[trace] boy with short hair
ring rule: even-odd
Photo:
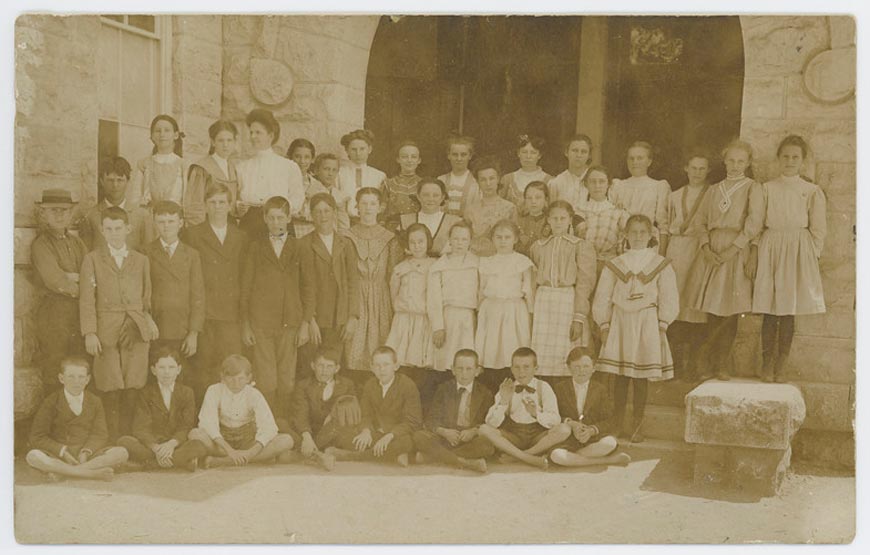
[[[356,399],[356,389],[352,380],[337,374],[340,367],[340,355],[338,351],[322,346],[316,352],[311,363],[312,376],[299,382],[293,393],[293,426],[294,443],[299,444],[302,455],[307,458],[315,460],[328,470],[333,470],[335,460],[333,456],[322,452],[334,443],[336,434],[341,425],[350,426],[359,423],[359,410],[358,408],[356,422],[333,422],[338,419],[336,405],[348,398]]]
[[[550,460],[559,465],[576,467],[594,465],[627,464],[631,459],[627,453],[612,454],[617,447],[617,440],[611,433],[615,426],[613,404],[606,386],[592,379],[595,369],[594,351],[586,347],[576,347],[569,352],[566,362],[572,376],[572,380],[559,382],[554,388],[560,414],[564,417],[564,421],[571,429],[571,437],[561,446],[550,453]]]
[[[302,267],[301,248],[297,239],[288,236],[287,227],[290,221],[290,204],[284,197],[276,196],[267,200],[263,207],[264,218],[269,233],[250,242],[242,277],[241,301],[242,337],[245,344],[253,348],[253,359],[257,384],[276,416],[284,418],[289,414],[290,397],[295,383],[297,348],[309,341],[309,323],[314,315],[314,284]]]
[[[77,237],[69,233],[72,212],[76,204],[72,199],[70,192],[62,189],[48,189],[42,192],[41,200],[37,202],[40,231],[32,243],[30,253],[36,282],[42,293],[35,319],[39,350],[38,364],[42,369],[42,380],[47,389],[53,389],[58,386],[57,373],[61,360],[70,354],[83,353],[81,336],[79,332],[79,272],[87,250],[85,244]]]
[[[479,434],[490,440],[495,448],[524,463],[544,469],[548,467],[547,452],[567,439],[571,433],[571,427],[561,422],[556,397],[548,383],[534,377],[537,370],[537,357],[535,352],[527,347],[520,347],[512,354],[511,367],[513,378],[506,378],[500,386],[494,403],[487,414],[485,422],[479,429]]]
[[[80,324],[87,352],[94,357],[93,373],[97,390],[102,394],[110,440],[129,433],[136,399],[136,390],[144,386],[147,380],[149,342],[158,337],[158,329],[150,314],[151,290],[150,267],[147,256],[130,249],[125,240],[131,231],[128,213],[120,207],[110,207],[102,212],[102,231],[106,244],[95,249],[85,256],[80,275]]]
[[[321,153],[316,157],[313,165],[316,177],[319,182],[324,188],[336,201],[336,226],[339,231],[346,231],[350,229],[350,218],[348,209],[351,198],[338,186],[337,181],[340,165],[339,159],[335,154],[329,153]]]
[[[131,171],[131,167],[128,161],[121,156],[101,158],[98,165],[99,186],[103,193],[103,201],[89,211],[79,224],[80,236],[90,251],[105,244],[105,240],[101,232],[102,228],[101,212],[106,208],[117,207],[127,212],[131,230],[126,239],[127,247],[140,252],[154,237],[151,216],[148,210],[140,206],[127,205],[126,197]]]
[[[302,266],[307,272],[315,290],[314,316],[309,325],[311,340],[307,346],[301,348],[299,369],[306,374],[310,371],[314,349],[321,343],[340,353],[344,344],[356,331],[360,313],[358,257],[353,242],[347,237],[336,231],[336,204],[334,198],[326,193],[318,193],[311,197],[309,205],[315,230],[300,239]]]
[[[160,334],[157,346],[168,345],[179,350],[184,357],[192,357],[197,351],[198,334],[202,331],[205,315],[205,295],[202,268],[198,251],[179,240],[179,233],[184,223],[181,206],[172,201],[164,200],[155,203],[152,208],[158,238],[148,245],[144,252],[149,257],[152,288],[152,313]]]
[[[190,431],[189,439],[201,442],[205,447],[208,454],[204,462],[205,468],[224,466],[243,466],[249,463],[270,464],[293,448],[293,438],[289,435],[279,433],[272,413],[262,393],[251,385],[253,374],[250,362],[242,355],[231,355],[223,361],[221,369],[221,382],[210,386],[206,392],[199,415],[199,427]]]
[[[91,479],[111,480],[115,474],[113,468],[126,462],[128,455],[124,448],[107,445],[108,436],[103,405],[98,397],[85,389],[90,379],[88,362],[82,357],[75,356],[64,359],[61,363],[58,378],[63,387],[51,393],[44,399],[33,420],[30,432],[30,444],[32,448],[25,457],[30,466],[48,474],[53,480],[59,475]]]
[[[198,458],[206,455],[205,447],[201,442],[187,439],[196,422],[196,415],[193,389],[176,381],[182,369],[180,364],[181,356],[176,349],[164,345],[152,350],[152,362],[151,371],[156,378],[156,383],[147,384],[139,393],[132,428],[132,435],[119,438],[118,443],[128,451],[131,460],[143,464],[148,468],[185,468],[191,471],[196,470]]]
[[[240,314],[241,277],[243,256],[248,240],[245,234],[229,218],[231,193],[225,184],[211,181],[206,186],[205,197],[206,221],[188,229],[185,237],[188,243],[199,252],[205,292],[205,319],[202,331],[198,338],[197,373],[191,385],[194,389],[199,406],[208,386],[220,381],[220,364],[228,355],[242,353]]]
[[[414,433],[414,443],[418,450],[418,462],[422,462],[423,456],[442,463],[483,473],[487,472],[486,459],[494,453],[494,446],[484,437],[478,434],[478,430],[494,400],[493,393],[475,379],[481,371],[477,353],[469,349],[462,349],[456,352],[451,369],[455,378],[442,383],[437,389],[424,422],[425,428]]]
[[[405,375],[396,373],[399,367],[396,351],[387,346],[382,346],[375,349],[372,355],[371,371],[375,375],[366,382],[360,400],[362,416],[360,433],[352,437],[346,436],[337,438],[337,447],[326,451],[335,455],[338,460],[373,456],[378,460],[395,461],[401,466],[408,467],[409,455],[413,448],[413,432],[420,428],[422,420],[420,396],[414,382]]]

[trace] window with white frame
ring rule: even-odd
[[[151,118],[169,109],[170,59],[171,20],[167,16],[131,15],[102,15],[98,41],[99,109],[99,156],[123,156],[132,164],[151,153],[152,144],[148,135]]]

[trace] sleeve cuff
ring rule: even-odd
[[[587,316],[581,313],[575,312],[572,318],[572,322],[578,322],[585,323],[587,320]]]
[[[663,321],[659,321],[659,326],[661,330],[666,331],[668,328],[668,323]]]
[[[742,250],[749,242],[748,238],[745,234],[741,233],[733,240],[733,245]]]
[[[610,327],[610,324],[608,323],[604,323],[599,326],[600,331],[608,331]]]
[[[59,451],[59,458],[63,458],[64,454],[68,451],[68,449],[66,445],[62,445]]]

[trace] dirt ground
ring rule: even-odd
[[[371,463],[340,463],[332,473],[301,465],[202,470],[194,474],[177,472],[121,474],[111,483],[72,481],[48,483],[22,461],[15,461],[15,528],[18,541],[24,543],[521,543],[839,543],[851,541],[855,528],[855,477],[796,466],[785,481],[779,497],[759,498],[744,494],[697,490],[692,483],[691,451],[667,450],[648,445],[628,449],[634,460],[626,467],[534,471],[517,464],[492,464],[490,473],[484,476],[435,466],[390,467]]]

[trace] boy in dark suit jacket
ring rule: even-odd
[[[129,248],[125,240],[131,231],[127,212],[119,207],[110,207],[102,211],[102,232],[107,244],[88,253],[83,260],[79,281],[80,323],[86,350],[94,359],[93,373],[97,390],[101,392],[110,440],[129,434],[138,390],[145,385],[148,375],[148,358],[149,342],[158,337],[158,328],[151,316],[151,283],[149,259],[144,255]]]
[[[329,471],[334,468],[335,459],[332,455],[324,454],[323,450],[332,445],[340,431],[339,419],[335,408],[339,401],[343,403],[347,398],[356,399],[356,390],[353,381],[337,374],[340,367],[340,357],[339,352],[322,346],[316,353],[311,365],[313,377],[307,378],[298,383],[293,395],[293,435],[294,443],[300,445],[300,450],[303,456],[316,461]],[[358,425],[360,420],[359,405],[357,401],[357,413],[352,422],[341,422],[340,425],[351,426]]]
[[[411,379],[397,372],[399,365],[395,351],[386,345],[373,350],[371,368],[374,375],[365,385],[361,397],[361,432],[355,436],[344,435],[337,438],[337,448],[327,450],[341,460],[372,456],[380,460],[395,461],[405,468],[409,463],[409,454],[413,448],[413,432],[421,427],[422,418],[419,392]]]
[[[243,255],[247,242],[246,235],[233,223],[229,222],[230,201],[231,193],[225,184],[214,182],[206,185],[205,200],[207,221],[187,229],[184,234],[186,242],[199,252],[205,290],[205,321],[200,335],[196,359],[197,375],[193,385],[199,407],[207,387],[220,381],[220,365],[228,355],[242,353],[240,310],[241,279]]]
[[[196,440],[188,440],[188,435],[197,423],[193,389],[176,381],[181,369],[179,352],[167,345],[153,349],[151,371],[157,379],[155,383],[148,384],[140,391],[133,422],[133,435],[119,438],[118,443],[127,450],[132,461],[144,463],[147,468],[158,466],[162,468],[186,468],[192,471],[196,470],[198,458],[206,455],[205,445]]]
[[[181,206],[172,201],[159,201],[153,206],[154,222],[159,237],[148,245],[145,252],[149,256],[152,287],[152,314],[159,329],[159,342],[154,346],[169,345],[178,349],[186,357],[192,357],[197,351],[198,335],[202,331],[205,315],[205,292],[199,251],[179,241],[179,233],[183,225]]]
[[[359,316],[359,276],[356,250],[351,240],[336,231],[336,201],[329,193],[318,193],[310,198],[310,209],[315,229],[300,239],[303,267],[310,274],[315,287],[314,319],[310,322],[311,343],[301,349],[299,369],[306,374],[310,371],[314,349],[321,343],[341,353],[343,343],[355,333]]]
[[[290,205],[286,198],[278,196],[268,199],[262,209],[269,233],[250,242],[242,276],[241,307],[243,343],[253,348],[253,359],[256,384],[269,404],[275,417],[288,419],[290,398],[295,382],[297,348],[309,341],[309,323],[313,317],[315,290],[307,271],[303,271],[298,240],[288,236],[287,229],[290,219]]]
[[[563,422],[569,425],[572,431],[571,437],[559,448],[553,450],[550,455],[550,460],[559,465],[575,467],[597,465],[627,464],[631,459],[627,453],[613,453],[617,447],[617,440],[611,433],[614,427],[614,411],[612,401],[606,386],[599,382],[591,379],[595,370],[594,351],[584,347],[577,347],[568,353],[567,364],[572,376],[572,381],[562,381],[554,387],[560,414],[563,418]]]
[[[90,378],[88,361],[80,357],[68,357],[61,362],[61,372],[57,377],[64,386],[46,397],[35,416],[30,431],[30,443],[32,450],[27,453],[26,459],[30,466],[46,473],[53,479],[60,475],[82,478],[111,480],[115,474],[113,468],[127,461],[128,454],[124,448],[107,445],[108,438],[104,410],[99,398],[85,389]]]
[[[494,402],[494,396],[488,388],[475,381],[481,370],[476,352],[469,349],[460,349],[455,355],[451,370],[455,379],[446,381],[438,387],[425,420],[425,429],[414,432],[414,443],[418,450],[418,462],[423,462],[423,455],[442,463],[483,473],[487,471],[485,458],[494,454],[494,447],[488,440],[477,433],[478,427],[484,423],[487,412]]]

